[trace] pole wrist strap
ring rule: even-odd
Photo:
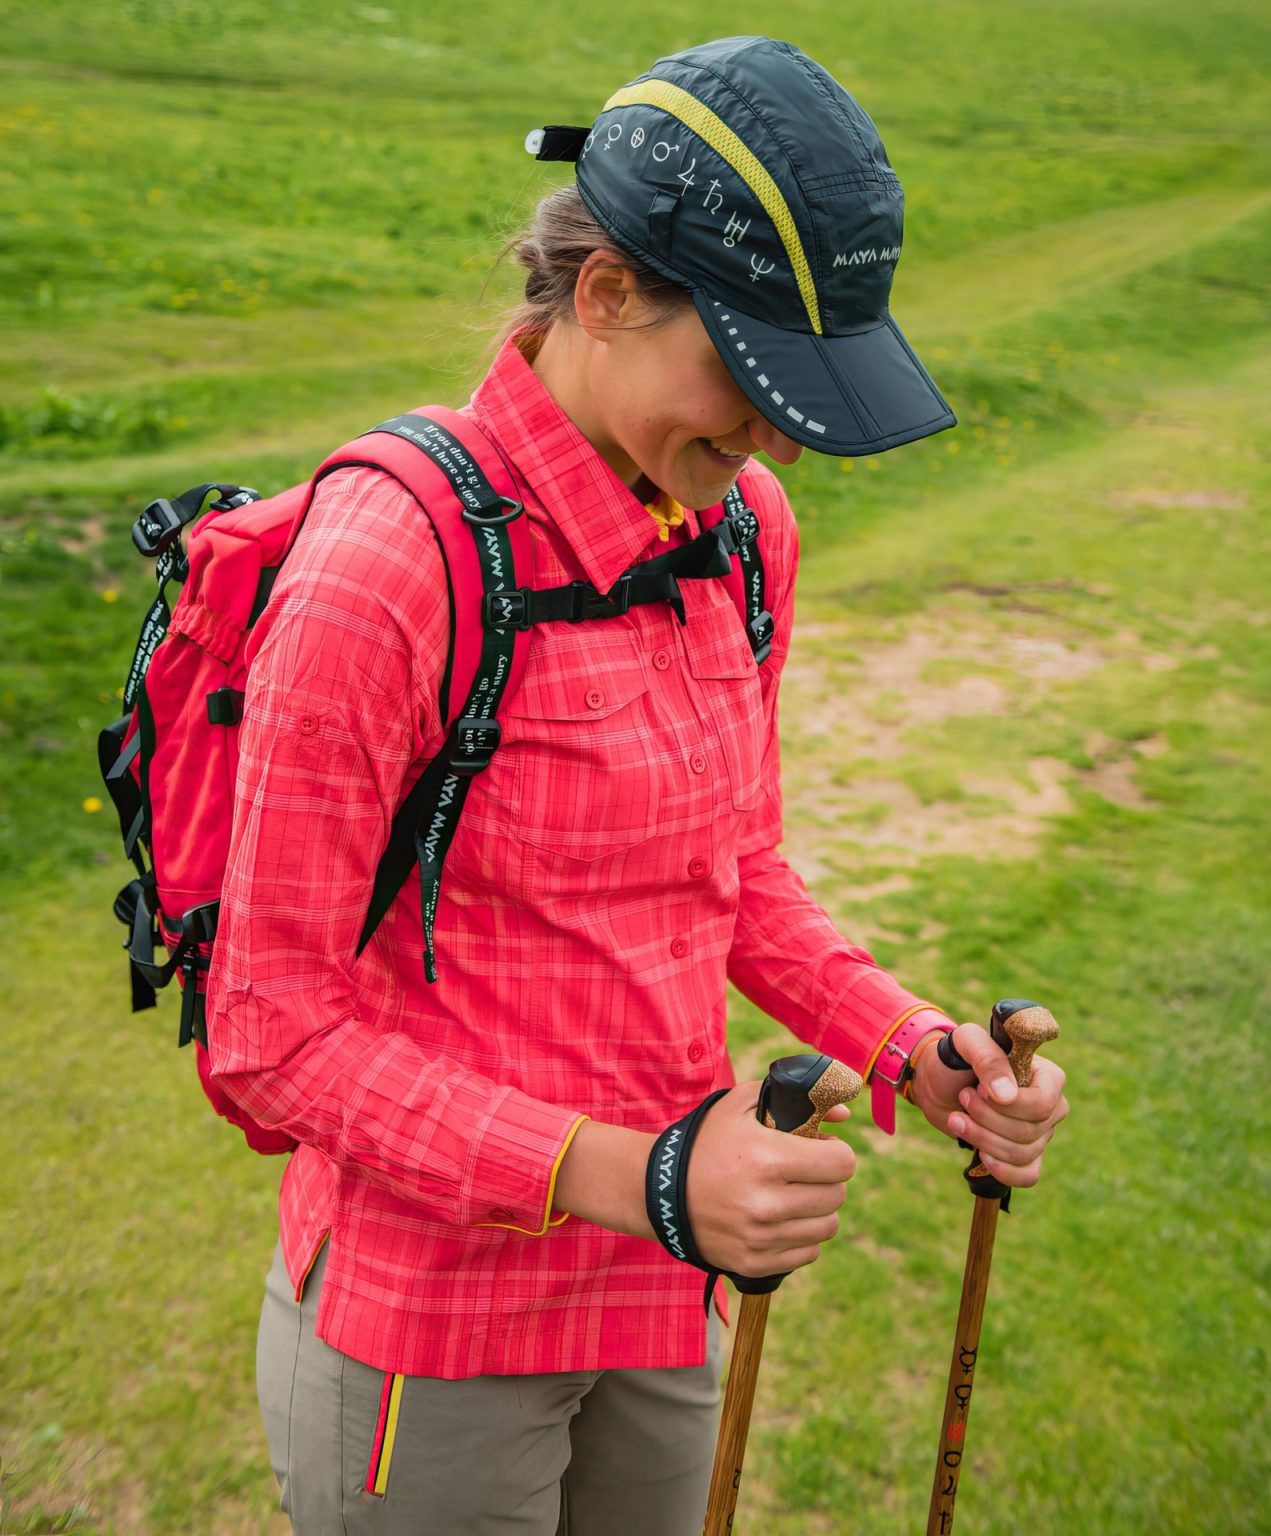
[[[695,1242],[687,1212],[687,1179],[690,1150],[706,1113],[729,1090],[721,1089],[711,1093],[686,1115],[656,1136],[646,1167],[646,1209],[657,1240],[674,1258],[707,1272],[705,1304],[707,1310],[718,1272],[702,1258]]]

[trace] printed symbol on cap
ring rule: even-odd
[[[645,140],[646,135],[643,127],[636,127],[631,134],[630,144],[633,149],[637,149],[642,145]]]
[[[722,192],[718,190],[722,184],[717,180],[713,178],[703,200],[703,205],[712,214],[717,214],[722,206],[723,200]],[[712,207],[711,203],[712,196],[715,200]]]
[[[678,153],[681,149],[680,145],[673,145],[666,141],[656,141],[652,148],[652,155],[655,161],[662,163],[666,161],[672,152]]]
[[[683,190],[680,195],[683,196],[683,192],[693,185],[695,178],[693,174],[696,164],[696,158],[694,157],[689,167],[684,171],[677,173],[676,179],[680,180],[683,184]]]
[[[604,147],[606,151],[610,148],[612,144],[621,140],[623,133],[623,128],[621,124],[616,123],[611,125],[606,133],[606,142]]]
[[[757,283],[760,278],[773,270],[776,263],[765,261],[757,255],[752,255],[750,262],[752,273],[751,279],[752,283]]]
[[[750,219],[743,221],[739,220],[735,211],[731,216],[726,226],[723,242],[725,246],[732,248],[744,238],[750,223]]]

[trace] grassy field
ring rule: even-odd
[[[909,197],[895,311],[961,416],[958,432],[856,464],[807,456],[784,474],[803,532],[799,631],[783,699],[789,852],[820,900],[908,984],[977,1020],[1000,994],[1038,995],[1060,1018],[1073,1107],[1044,1179],[1000,1230],[957,1529],[982,1536],[1267,1532],[1265,1081],[1257,1022],[1268,995],[1268,641],[1266,589],[1266,135],[1257,108],[1267,30],[1254,5],[1092,0],[1022,5],[946,0],[850,14],[812,4],[609,7],[471,3],[458,12],[313,0],[68,0],[43,8],[0,1],[0,902],[5,920],[0,1263],[0,1533],[281,1533],[252,1381],[255,1320],[271,1248],[279,1163],[252,1158],[203,1108],[171,1007],[131,1017],[110,900],[125,876],[110,813],[96,811],[95,730],[109,717],[148,594],[126,531],[143,502],[213,477],[279,490],[368,423],[423,401],[465,399],[514,276],[489,273],[503,238],[562,171],[534,165],[519,147],[529,126],[589,119],[609,92],[659,54],[730,31],[780,31],[830,66],[876,117]],[[969,1214],[956,1152],[907,1120],[891,1142],[858,1118],[847,1134],[862,1156],[839,1243],[783,1288],[773,1313],[738,1530],[780,1536],[889,1536],[922,1529]],[[735,998],[736,1055],[756,1070],[790,1038]]]

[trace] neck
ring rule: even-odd
[[[645,502],[653,499],[659,491],[609,435],[596,404],[605,397],[599,370],[601,346],[576,325],[557,321],[541,337],[526,337],[520,347],[530,366],[551,396],[624,484]]]

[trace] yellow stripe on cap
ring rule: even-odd
[[[739,137],[717,114],[682,88],[666,81],[654,80],[623,87],[606,102],[603,111],[627,105],[650,105],[669,112],[709,145],[741,176],[773,222],[788,254],[814,333],[822,334],[816,289],[792,213],[772,175]]]

